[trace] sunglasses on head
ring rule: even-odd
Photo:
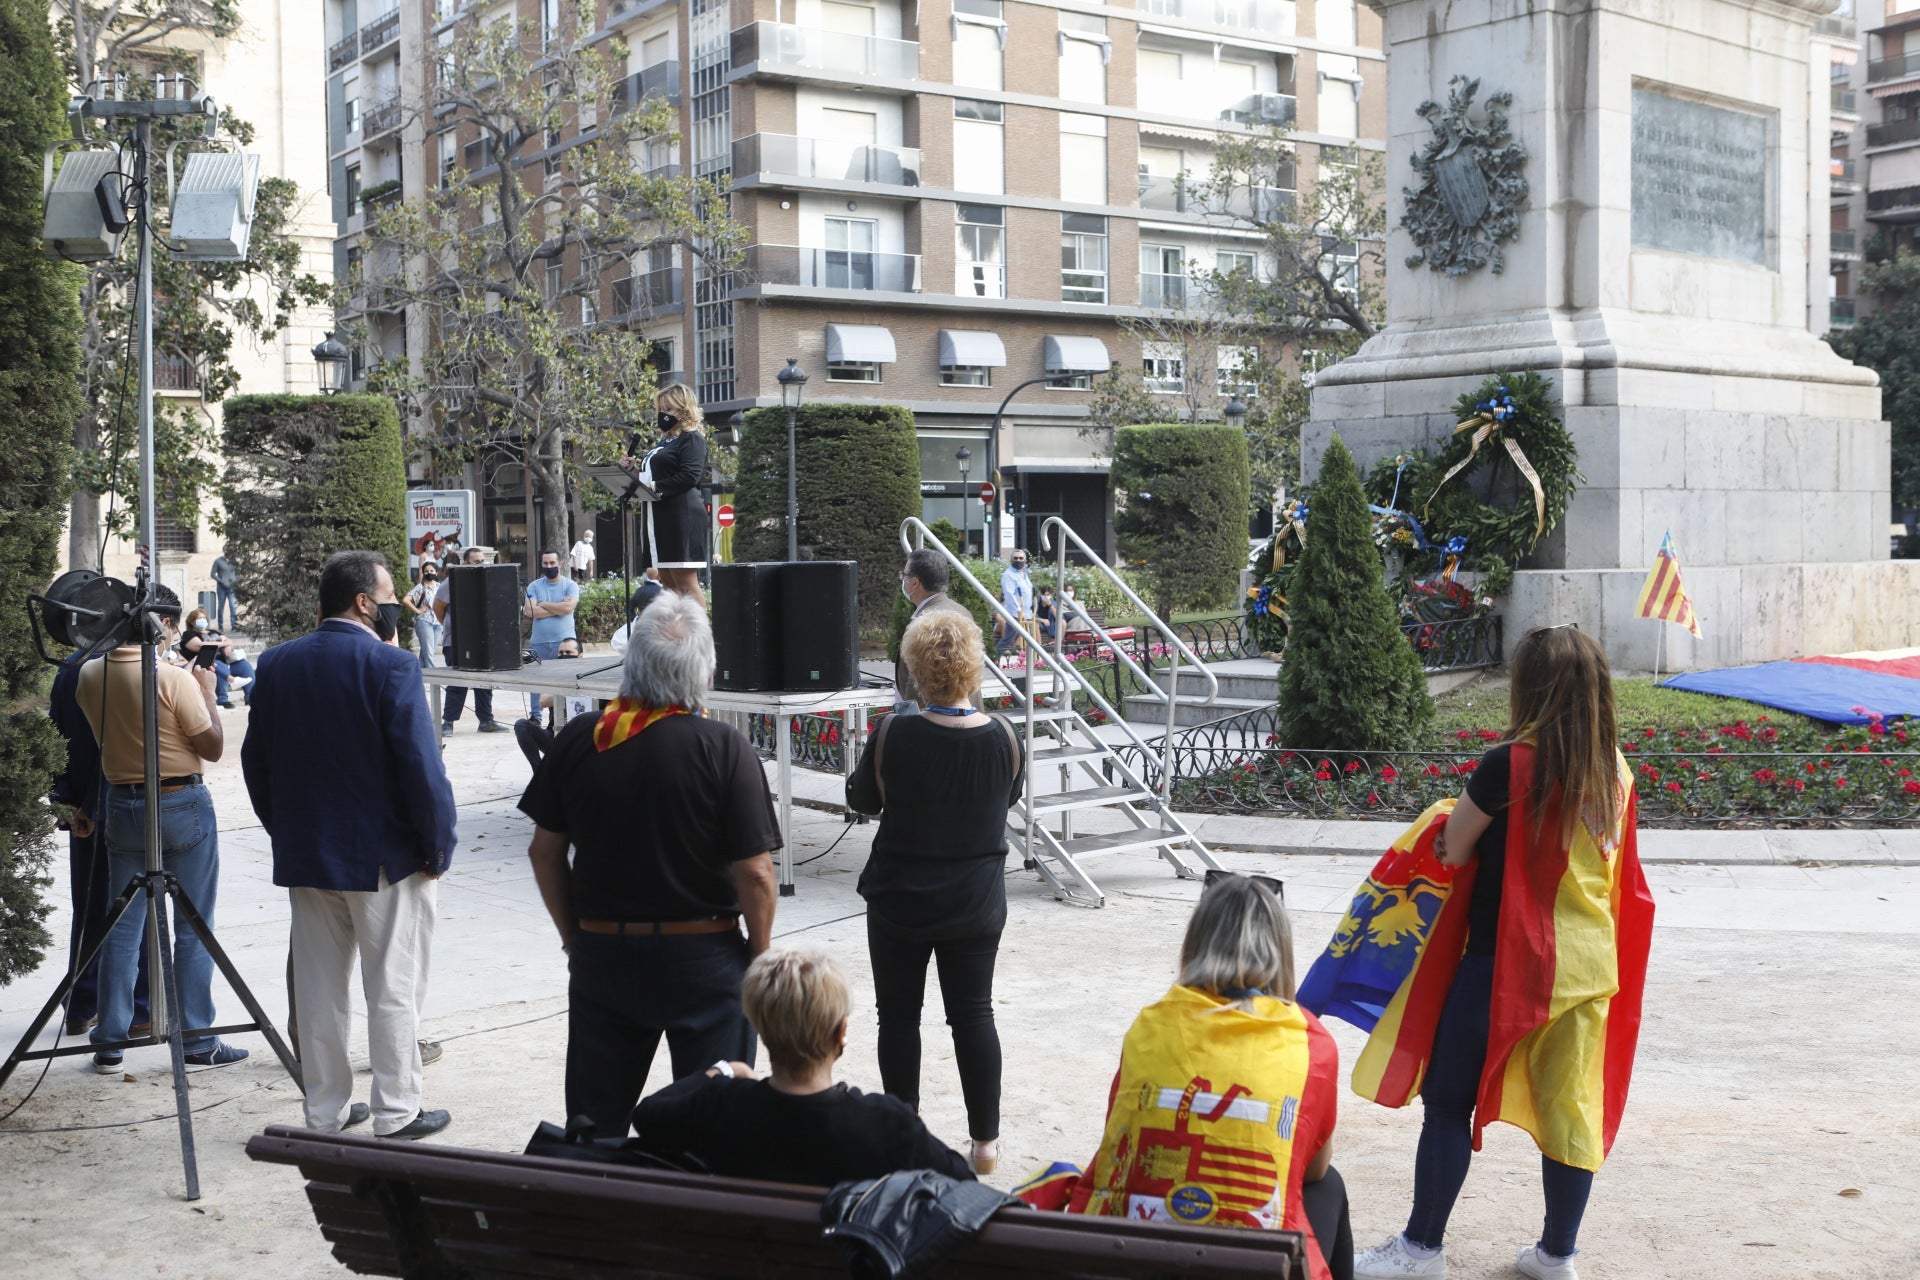
[[[1210,890],[1230,880],[1241,878],[1249,879],[1265,887],[1277,897],[1284,900],[1284,884],[1282,880],[1271,876],[1256,874],[1245,875],[1221,869],[1210,869],[1205,872],[1203,883],[1203,891]]]

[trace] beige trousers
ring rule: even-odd
[[[355,1085],[350,1056],[351,1024],[350,985],[355,957],[359,959],[367,1013],[369,1050],[373,1079],[370,1099],[374,1134],[383,1135],[406,1126],[422,1107],[423,1071],[417,1040],[436,914],[437,882],[417,873],[394,885],[382,873],[378,889],[372,893],[291,888],[291,966],[299,1026],[299,1054],[305,1085],[305,1118],[309,1128],[338,1132],[347,1117]]]

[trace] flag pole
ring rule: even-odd
[[[1659,683],[1662,663],[1662,656],[1666,623],[1662,620],[1655,619],[1659,626],[1656,648],[1656,660],[1653,677],[1653,683],[1657,687]]]

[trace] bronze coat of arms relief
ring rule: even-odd
[[[1480,83],[1477,78],[1457,75],[1450,80],[1447,103],[1423,102],[1417,113],[1430,124],[1435,136],[1410,161],[1421,185],[1403,189],[1404,211],[1399,225],[1409,233],[1417,249],[1405,261],[1410,268],[1424,264],[1455,279],[1487,266],[1497,275],[1505,265],[1502,244],[1517,237],[1520,211],[1529,195],[1528,183],[1521,171],[1528,156],[1524,146],[1513,139],[1507,113],[1513,97],[1504,91],[1486,97],[1480,124],[1470,117]]]

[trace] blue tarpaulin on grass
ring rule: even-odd
[[[1664,687],[1741,699],[1834,723],[1862,725],[1871,718],[1858,708],[1886,720],[1907,717],[1920,718],[1920,680],[1815,661],[1777,661],[1768,663],[1681,674],[1663,682]]]

